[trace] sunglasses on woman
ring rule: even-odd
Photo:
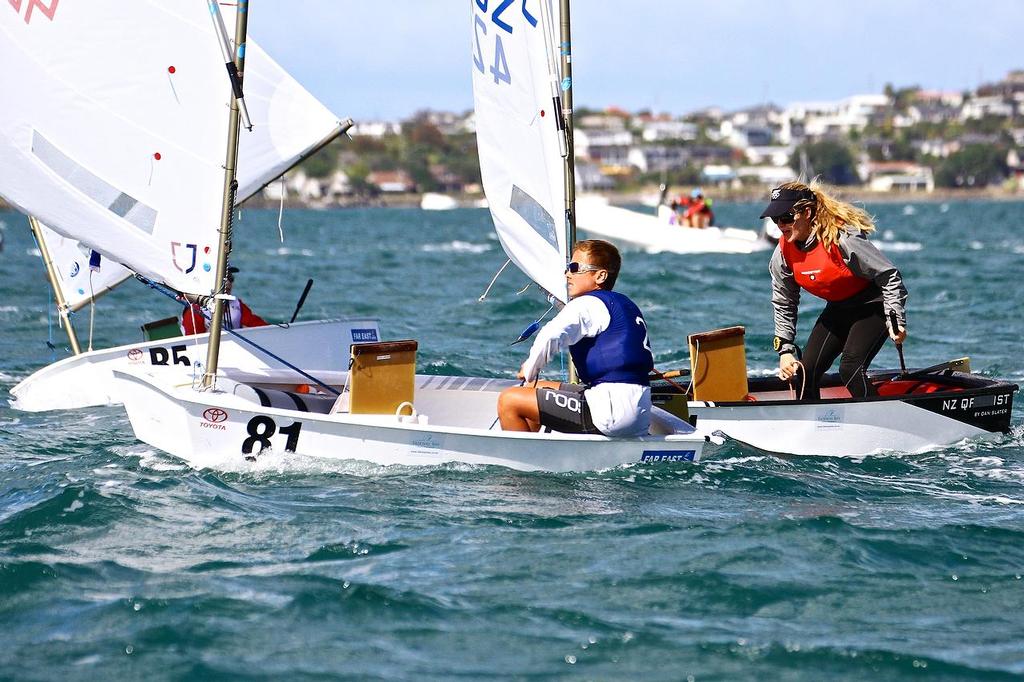
[[[791,224],[795,222],[795,214],[792,212],[788,212],[777,216],[771,217],[771,220],[777,225],[782,225]]]
[[[566,267],[566,272],[572,274],[577,274],[581,272],[595,272],[605,269],[601,267],[589,264],[581,264],[577,262],[569,262]]]

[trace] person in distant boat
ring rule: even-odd
[[[703,229],[714,224],[714,214],[712,210],[712,199],[704,197],[702,190],[699,188],[694,188],[691,193],[688,204],[683,214],[681,225]]]
[[[834,198],[817,186],[811,187],[799,182],[789,182],[772,190],[769,204],[760,217],[773,219],[782,235],[770,261],[775,330],[774,347],[780,356],[779,377],[803,386],[801,399],[819,399],[819,380],[839,356],[839,375],[852,395],[858,397],[876,395],[877,391],[867,377],[867,368],[888,337],[901,344],[906,337],[906,290],[900,272],[884,254],[867,239],[875,229],[873,220],[864,210]],[[795,342],[798,305],[802,289],[828,302],[809,334],[802,356]],[[893,329],[889,317],[895,315],[896,325]]]
[[[690,205],[690,196],[680,195],[671,201],[670,207],[673,213],[670,224],[675,224],[681,226],[685,226],[684,217]]]
[[[528,357],[517,376],[534,385],[513,387],[502,392],[498,401],[498,413],[502,429],[508,431],[537,431],[544,425],[555,431],[573,433],[599,433],[614,437],[634,437],[648,434],[652,409],[649,382],[653,361],[644,318],[636,304],[624,295],[612,290],[621,267],[621,257],[615,246],[604,240],[586,240],[576,244],[566,272],[570,300],[560,312],[539,331]],[[551,358],[568,347],[582,384],[567,384],[550,381],[537,381],[539,372]]]
[[[257,315],[240,299],[236,299],[227,302],[223,324],[225,329],[235,329],[249,327],[267,326],[267,322]],[[208,331],[207,321],[203,314],[203,308],[197,303],[193,303],[183,311],[180,326],[184,335],[204,333]],[[231,265],[228,269],[227,280],[224,293],[231,294],[235,275],[240,269]]]

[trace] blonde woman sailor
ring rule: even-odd
[[[772,189],[770,202],[760,217],[772,219],[783,233],[770,261],[775,329],[774,346],[780,357],[779,377],[803,387],[801,399],[819,399],[819,381],[838,356],[840,376],[854,398],[874,395],[878,392],[867,378],[867,369],[888,336],[900,345],[906,337],[906,291],[900,271],[867,237],[875,228],[872,218],[863,210],[833,197],[820,187],[793,181]],[[801,290],[826,300],[826,305],[811,330],[801,356],[795,341]]]

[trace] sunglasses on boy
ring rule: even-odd
[[[566,272],[572,274],[577,274],[581,272],[594,272],[604,270],[604,268],[589,264],[581,264],[574,261],[568,263],[566,267]]]

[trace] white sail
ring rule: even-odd
[[[558,44],[552,32],[558,24],[559,8],[549,0],[531,0],[520,3],[470,1],[472,12],[471,34],[476,130],[482,179],[497,234],[509,258],[542,288],[563,301],[568,300],[564,272],[567,255],[564,174],[557,121],[561,114],[554,102],[552,86],[560,81],[558,74],[549,72],[549,61],[557,67],[558,61],[548,48]],[[552,23],[541,22],[541,2],[546,3]]]
[[[90,245],[110,260],[123,263],[150,278],[191,294],[212,292],[222,193],[230,87],[206,3],[94,0],[88,3],[52,3],[44,12],[36,2],[6,3],[0,9],[0,87],[5,101],[0,107],[0,194],[21,211],[34,215],[56,232]],[[239,197],[256,191],[337,126],[337,120],[250,41],[247,46],[246,88],[256,133],[243,135],[239,155]],[[232,12],[224,17],[232,25]]]
[[[98,271],[90,266],[91,249],[76,240],[62,236],[40,223],[40,238],[44,241],[52,262],[55,282],[60,288],[65,303],[70,311],[78,310],[88,304],[90,300],[98,298],[132,275],[125,266],[101,257]]]
[[[341,128],[338,118],[299,84],[273,60],[250,41],[248,47],[250,55],[245,74],[245,93],[254,128],[250,131],[242,131],[239,143],[238,191],[236,199],[239,204],[257,192],[267,183],[291,167]],[[132,274],[127,268],[108,258],[103,258],[98,273],[87,268],[91,248],[88,244],[59,234],[42,224],[41,237],[45,242],[52,259],[57,282],[70,309],[77,310],[93,298],[98,298]]]

